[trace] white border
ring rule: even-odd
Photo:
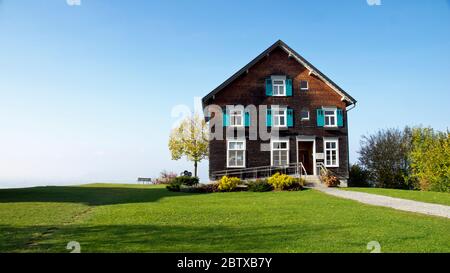
[[[271,139],[270,143],[271,159],[271,166],[274,167],[285,167],[283,166],[274,166],[273,159],[273,143],[276,142],[283,142],[287,143],[287,165],[285,166],[289,166],[290,162],[290,140],[288,139]]]
[[[316,137],[314,136],[297,136],[296,142],[296,146],[297,164],[299,164],[298,143],[299,142],[313,142],[313,173],[312,175],[316,176],[317,174],[316,152]],[[307,175],[309,175],[308,173]]]
[[[272,96],[275,97],[287,97],[286,82],[287,77],[285,76],[281,76],[273,75],[271,76],[272,86]],[[284,93],[285,94],[281,95],[280,94],[274,95],[274,81],[283,81],[284,91]]]
[[[246,166],[246,140],[244,139],[228,139],[226,143],[226,162],[227,168],[231,169],[236,168],[245,168]],[[244,153],[243,154],[243,166],[229,166],[229,142],[243,142],[243,149]]]
[[[329,128],[336,128],[338,127],[337,112],[337,107],[322,107],[324,119],[324,127]],[[334,111],[335,123],[335,125],[326,125],[326,116],[325,111]]]
[[[324,163],[325,167],[335,168],[339,168],[339,159],[340,155],[339,146],[339,138],[337,137],[324,137],[323,140],[323,145],[324,159]],[[336,150],[337,154],[336,155],[336,165],[329,165],[327,164],[326,151],[326,142],[336,142]]]

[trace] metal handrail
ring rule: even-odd
[[[300,162],[300,166],[304,172],[305,176],[307,175],[307,172],[303,164],[303,163]],[[302,175],[302,173],[300,173],[300,178]]]
[[[323,176],[327,175],[338,176],[335,172],[327,168],[323,162],[319,162],[317,166],[320,168],[319,177],[320,180],[323,184]]]
[[[234,175],[238,175],[242,176],[245,174],[254,174],[255,178],[258,178],[258,174],[258,173],[262,174],[267,173],[271,174],[272,172],[279,171],[289,172],[289,169],[293,169],[293,173],[301,178],[303,175],[307,175],[306,169],[301,162],[297,163],[293,163],[283,166],[265,166],[248,168],[223,170],[214,172],[211,174],[215,177],[227,176]],[[263,174],[260,178],[266,177]]]
[[[329,171],[324,164],[325,163],[319,162],[318,161],[317,165],[320,169],[320,174],[322,174],[322,172],[326,174],[326,173],[330,172]]]

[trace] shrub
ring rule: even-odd
[[[172,183],[166,186],[167,190],[174,192],[180,192],[181,190],[181,185],[176,183]]]
[[[303,188],[305,184],[305,180],[304,179],[296,178],[298,179],[293,178],[295,179],[293,183],[289,186],[288,186],[283,190],[292,191],[299,191],[303,190]]]
[[[228,192],[235,190],[241,181],[240,179],[235,177],[231,177],[223,176],[219,182],[218,187],[219,191]]]
[[[412,145],[412,150],[409,156],[411,164],[412,173],[410,181],[413,186],[424,191],[431,191],[450,192],[450,132],[442,132],[436,131],[431,128],[413,128]]]
[[[268,183],[267,179],[261,180],[262,179],[257,179],[259,180],[249,182],[247,183],[248,189],[248,191],[255,192],[266,192],[274,190],[272,185]]]
[[[377,187],[406,189],[411,188],[408,178],[411,171],[408,157],[411,150],[411,145],[412,131],[408,126],[404,130],[394,129],[388,129],[379,131],[372,135],[362,137],[359,161],[365,170],[369,170],[370,178]]]
[[[183,192],[192,193],[211,193],[218,192],[218,183],[214,183],[210,184],[202,184],[195,186],[189,187],[185,187],[181,188],[182,193]]]
[[[155,179],[153,183],[156,184],[171,184],[173,181],[177,176],[174,172],[171,172],[164,170],[160,173],[160,177]]]
[[[198,184],[199,183],[199,179],[198,177],[184,176],[180,176],[173,179],[173,183],[181,185],[190,186],[194,186]]]
[[[370,175],[368,171],[363,169],[359,164],[355,164],[350,167],[348,183],[349,188],[350,187],[368,187],[370,186],[369,177]]]
[[[276,173],[268,179],[268,183],[273,186],[274,189],[277,190],[286,190],[290,188],[296,181],[296,179],[292,177],[285,174]]]
[[[216,183],[205,184],[203,187],[206,193],[210,193],[219,192],[219,183],[215,182]]]
[[[323,182],[327,187],[335,187],[339,186],[340,182],[340,180],[335,176],[330,174],[326,174],[322,176]]]
[[[198,184],[199,183],[199,179],[196,177],[182,176],[178,176],[180,177],[175,177],[167,187],[166,187],[169,191],[178,192],[182,190],[182,186],[192,187]],[[183,191],[186,191],[184,188]]]

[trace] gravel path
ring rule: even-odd
[[[361,202],[366,204],[387,207],[395,209],[404,211],[420,213],[430,215],[443,217],[450,218],[450,206],[421,202],[385,196],[373,194],[358,192],[340,190],[335,188],[329,188],[315,187],[315,189],[328,194],[339,197],[353,200]]]

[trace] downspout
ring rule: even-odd
[[[347,113],[356,107],[357,102],[354,102],[352,106],[348,109],[346,109],[347,123],[347,150],[348,148],[347,154],[348,160],[347,158],[348,166],[348,174],[350,171],[350,155],[349,149],[350,151],[349,141],[348,126],[349,124],[348,119],[348,115]],[[349,176],[347,179],[347,187],[348,185],[348,180]]]

